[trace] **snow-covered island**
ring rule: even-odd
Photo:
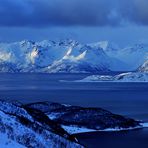
[[[143,125],[138,121],[136,121],[130,118],[115,114],[100,108],[87,108],[56,103],[44,102],[34,103],[25,105],[15,101],[8,101],[0,100],[0,143],[1,147],[6,147],[23,148],[27,147],[38,148],[36,147],[49,148],[47,147],[56,148],[62,147],[64,148],[68,147],[73,148],[80,148],[84,146],[80,145],[75,136],[71,134],[77,133],[95,131],[113,131],[128,130],[138,128],[142,128],[144,124]]]
[[[139,67],[137,71],[133,72],[123,73],[117,75],[111,76],[113,75],[92,75],[85,78],[81,80],[77,80],[74,82],[148,82],[148,60],[145,61],[143,65]]]
[[[85,78],[81,80],[77,80],[73,82],[148,82],[148,73],[144,72],[146,73],[142,72],[129,72],[127,73],[122,73],[118,75],[113,76],[109,75],[92,75]]]

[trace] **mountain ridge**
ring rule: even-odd
[[[0,43],[0,72],[34,72],[57,73],[61,72],[66,73],[96,73],[102,71],[133,71],[135,70],[146,61],[147,57],[148,50],[148,46],[141,44],[121,49],[114,44],[108,43],[107,41],[88,44],[82,44],[77,41],[72,40],[68,39],[70,40],[57,41],[45,40],[40,42],[36,42],[25,40],[20,42],[6,43]]]

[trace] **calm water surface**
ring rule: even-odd
[[[54,102],[65,103],[75,105],[95,107],[101,107],[109,110],[115,113],[122,114],[126,116],[132,117],[136,119],[141,120],[148,122],[148,83],[109,83],[105,82],[101,83],[87,83],[61,82],[58,80],[66,80],[70,81],[75,80],[79,80],[89,75],[87,74],[0,74],[0,99],[18,100],[24,103],[27,103],[41,101],[50,101]],[[109,144],[112,147],[117,147],[117,143],[121,145],[120,148],[130,146],[136,148],[148,148],[148,129],[142,129],[144,130],[139,130],[127,132],[107,133],[102,132],[82,134],[78,136],[79,141],[88,147],[94,147],[98,148],[98,144],[102,147],[108,148]]]

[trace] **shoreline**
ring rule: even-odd
[[[127,128],[109,128],[102,130],[98,130],[85,128],[81,127],[71,126],[63,126],[65,125],[61,126],[69,133],[73,135],[81,134],[85,133],[98,132],[115,132],[128,131],[135,130],[139,129],[148,128],[148,123],[140,123],[140,126]]]

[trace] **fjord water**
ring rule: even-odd
[[[148,123],[148,83],[119,83],[115,82],[111,83],[105,82],[98,83],[94,83],[71,82],[74,80],[78,80],[84,78],[90,74],[0,74],[0,98],[10,100],[17,100],[24,103],[36,102],[43,101],[47,101],[56,102],[75,105],[90,107],[101,107],[108,110],[112,111],[114,113],[121,114],[127,116],[132,117],[138,120],[142,120]],[[101,145],[101,148],[108,147],[107,144],[112,145],[112,147],[116,147],[117,144],[121,144],[125,147],[132,145],[131,147],[138,148],[148,147],[148,129],[140,129],[142,130],[131,131],[127,132],[107,133],[102,132],[82,134],[78,135],[77,136],[81,143],[89,147],[99,147],[96,145]],[[60,80],[66,80],[66,82]]]

